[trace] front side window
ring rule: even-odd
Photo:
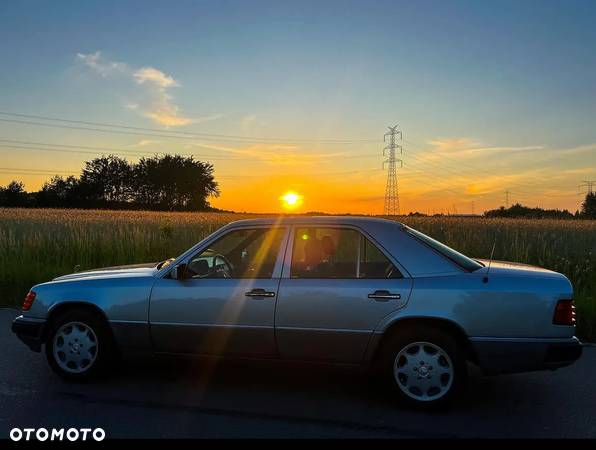
[[[367,278],[389,278],[400,277],[399,273],[383,253],[359,232],[352,229],[317,227],[300,227],[295,229],[290,274],[290,278],[337,278],[344,279]]]
[[[206,249],[192,257],[187,266],[187,277],[192,278],[271,278],[273,273],[285,231],[285,228],[257,228],[231,231],[220,238]]]

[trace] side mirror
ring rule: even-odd
[[[181,280],[185,278],[187,265],[182,263],[177,265],[172,269],[171,273],[171,277],[172,279]]]

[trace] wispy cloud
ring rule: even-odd
[[[450,152],[467,148],[478,145],[479,144],[468,138],[463,137],[461,138],[435,139],[430,141],[429,144],[436,148],[439,151]]]
[[[522,146],[487,146],[468,138],[462,137],[464,138],[442,139],[438,139],[432,140],[428,143],[435,148],[435,151],[439,152],[448,153],[453,156],[466,156],[485,155],[490,152],[498,153],[540,150],[544,149],[544,146],[540,145]]]
[[[272,164],[289,166],[313,164],[327,158],[335,158],[344,155],[346,152],[315,153],[311,152],[305,152],[303,148],[296,145],[272,143],[256,143],[238,147],[232,147],[224,145],[216,144],[194,142],[187,144],[188,148],[196,147],[220,151],[235,155],[239,157],[250,158]]]
[[[257,120],[257,116],[253,114],[251,114],[245,116],[241,118],[240,123],[240,127],[243,132],[246,132],[250,130],[255,124]]]
[[[142,90],[134,101],[128,101],[124,106],[152,120],[156,123],[168,127],[175,127],[187,125],[193,123],[199,123],[220,118],[220,114],[199,118],[190,118],[183,114],[173,100],[170,89],[180,87],[180,83],[170,75],[156,68],[148,66],[137,68],[132,67],[126,63],[107,59],[98,51],[90,54],[77,53],[78,60],[104,78],[121,77]]]
[[[587,168],[568,169],[561,171],[562,174],[567,175],[576,175],[587,174],[596,172],[596,168],[592,167],[585,167]]]
[[[86,65],[98,73],[100,76],[105,77],[111,76],[115,74],[123,73],[129,70],[125,63],[112,61],[107,61],[103,59],[100,52],[96,51],[95,53],[86,54],[80,53],[77,54],[78,59]]]

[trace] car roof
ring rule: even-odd
[[[235,226],[239,225],[244,226],[281,225],[304,224],[333,224],[361,226],[376,224],[382,224],[403,225],[399,222],[378,217],[358,216],[282,216],[263,218],[245,219],[229,223],[228,226]]]

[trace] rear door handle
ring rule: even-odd
[[[401,295],[399,294],[393,294],[386,290],[378,290],[373,293],[369,294],[368,293],[368,298],[373,299],[377,301],[382,301],[397,300],[401,299]]]
[[[246,296],[251,297],[267,297],[272,298],[270,297],[275,297],[275,292],[269,291],[267,291],[263,289],[259,289],[257,288],[245,293]]]

